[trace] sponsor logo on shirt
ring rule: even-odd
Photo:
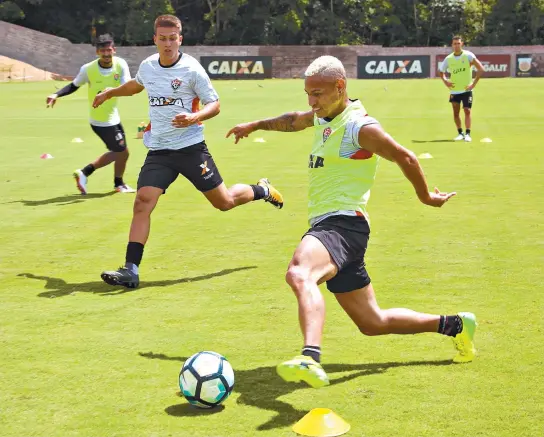
[[[167,97],[154,97],[150,96],[149,99],[149,105],[152,106],[172,106],[172,105],[184,107],[183,102],[181,98]]]

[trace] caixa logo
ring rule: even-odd
[[[272,57],[255,56],[237,57],[222,56],[212,57],[204,57],[199,58],[201,63],[212,79],[260,79],[272,77]]]
[[[422,73],[422,66],[420,60],[409,61],[411,60],[396,60],[392,61],[371,61],[367,63],[365,67],[365,71],[369,74],[405,74]]]
[[[262,61],[212,61],[208,66],[208,72],[212,74],[259,74],[264,75],[264,67]]]
[[[358,58],[358,78],[424,78],[430,76],[430,56],[363,56]]]

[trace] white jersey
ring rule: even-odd
[[[200,123],[192,125],[186,128],[176,128],[171,125],[173,119],[176,115],[185,113],[190,114],[198,111],[200,101],[204,105],[219,100],[218,94],[213,87],[208,75],[198,61],[184,52],[173,66],[165,67],[161,66],[159,60],[159,54],[154,54],[142,62],[135,79],[139,84],[145,87],[148,94],[149,106],[150,128],[144,134],[144,145],[151,150],[171,149],[176,150],[196,144],[204,140],[204,126]]]
[[[105,127],[118,125],[121,121],[117,107],[115,107],[114,112],[108,122],[103,122],[95,120],[91,117],[89,119],[90,124],[99,127]],[[87,73],[87,69],[95,60],[82,66],[79,72],[72,83],[76,86],[80,87],[90,82]],[[116,58],[122,69],[122,73],[120,79],[120,84],[122,85],[131,80],[130,70],[126,61],[122,58],[116,57]],[[100,73],[106,76],[112,73],[112,68],[103,68],[98,64]]]
[[[442,72],[446,73],[448,70],[448,61],[446,57],[441,63],[439,66],[439,71]],[[474,53],[470,51],[466,50],[462,50],[462,54],[466,55],[468,58],[469,63],[473,61],[476,57]],[[454,56],[457,60],[462,55],[458,55],[460,56]]]

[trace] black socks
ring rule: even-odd
[[[320,361],[321,350],[319,346],[315,346],[305,345],[302,350],[302,351],[301,355],[311,357],[315,361],[319,363]]]
[[[126,263],[132,263],[138,266],[141,262],[143,256],[144,244],[137,242],[129,242],[127,246],[126,253]]]
[[[255,201],[258,200],[265,198],[267,195],[266,191],[263,186],[257,185],[250,185],[254,193],[254,199]]]
[[[452,316],[440,316],[440,320],[439,324],[438,333],[449,336],[454,337],[463,330],[463,323],[461,318],[457,314]]]
[[[82,173],[87,177],[91,175],[95,170],[94,166],[91,164],[89,164],[82,169]]]

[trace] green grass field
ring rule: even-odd
[[[0,247],[0,436],[192,436],[294,436],[291,426],[313,407],[331,408],[352,425],[351,436],[535,437],[544,435],[542,276],[544,264],[542,114],[543,82],[537,79],[484,79],[475,91],[473,143],[447,142],[456,135],[446,90],[438,80],[350,81],[349,89],[398,141],[418,154],[428,152],[434,159],[421,160],[430,185],[459,193],[442,210],[421,205],[396,165],[382,161],[369,206],[373,232],[366,258],[381,307],[406,307],[426,312],[449,314],[464,310],[474,311],[479,319],[477,360],[467,365],[451,365],[454,352],[450,339],[439,335],[363,337],[324,288],[327,304],[323,362],[334,383],[321,391],[285,383],[275,375],[275,364],[298,353],[301,346],[295,298],[284,281],[284,271],[301,236],[306,229],[306,175],[311,133],[260,132],[236,145],[223,137],[234,124],[307,107],[302,80],[215,82],[223,106],[220,116],[206,123],[206,139],[227,184],[253,183],[266,175],[283,193],[287,203],[281,212],[260,201],[226,213],[215,211],[185,179],[176,181],[153,214],[151,235],[140,271],[142,284],[136,291],[109,287],[100,280],[100,272],[123,264],[134,195],[111,194],[113,168],[98,170],[90,179],[88,196],[77,195],[71,174],[105,150],[87,123],[86,90],[60,100],[53,110],[45,108],[45,96],[54,91],[54,82],[0,85],[1,154]],[[223,407],[208,413],[193,409],[178,393],[177,374],[185,358],[202,349],[225,354],[235,368],[236,388]],[[134,186],[146,151],[135,137],[137,125],[148,118],[145,93],[120,102],[131,154],[125,181]],[[50,153],[55,159],[41,160],[42,153]],[[254,137],[264,137],[266,144],[253,142]],[[479,142],[488,136],[493,143]]]

